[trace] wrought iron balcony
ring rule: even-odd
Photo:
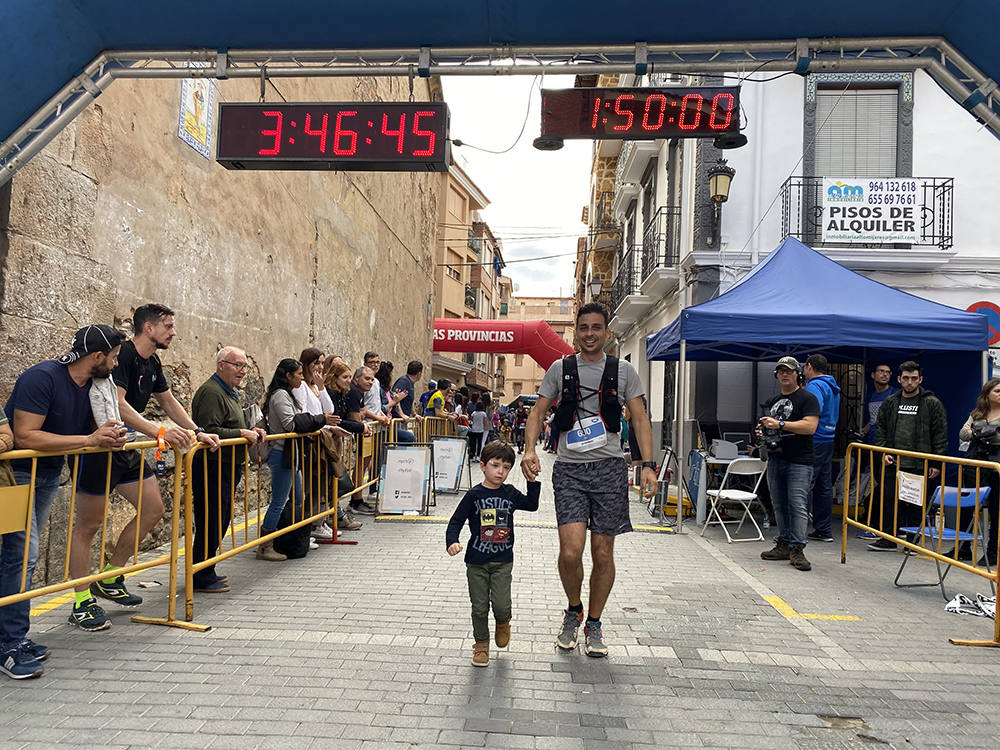
[[[470,285],[466,285],[465,290],[465,306],[472,310],[476,310],[477,296],[477,290]]]
[[[611,298],[611,308],[614,313],[628,297],[639,293],[641,262],[641,246],[632,246],[620,257],[617,273],[612,283]]]
[[[679,245],[680,207],[662,206],[655,213],[643,233],[642,256],[642,272],[641,277],[644,282],[656,268],[675,268],[679,261]]]
[[[614,191],[605,191],[600,193],[595,209],[595,214],[592,220],[591,231],[603,231],[616,230],[621,228],[615,218],[613,205],[614,201]]]
[[[842,242],[826,243],[822,242],[824,217],[823,177],[793,176],[782,185],[782,235],[794,237],[808,245],[818,247],[862,248],[881,247],[936,247],[944,251],[953,246],[953,202],[954,178],[936,177],[918,177],[898,178],[916,181],[917,190],[916,199],[919,209],[919,242],[909,244],[869,242]]]

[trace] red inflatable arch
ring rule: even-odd
[[[544,321],[507,321],[436,318],[434,322],[434,337],[433,352],[462,352],[516,354],[528,354],[544,369],[563,356],[575,351]]]

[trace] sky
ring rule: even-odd
[[[581,220],[584,205],[588,205],[592,142],[588,140],[567,140],[563,149],[552,152],[537,151],[531,144],[540,129],[540,98],[538,82],[533,76],[450,76],[443,79],[444,96],[451,113],[451,138],[497,152],[509,148],[517,139],[530,104],[525,130],[514,148],[502,155],[490,154],[467,146],[453,147],[453,156],[491,202],[482,214],[496,236],[502,239],[504,260],[509,264],[503,272],[515,283],[515,296],[561,296],[572,296],[574,266],[577,238],[586,234],[587,228]],[[574,76],[545,76],[544,88],[572,88]],[[532,262],[510,262],[514,260],[562,254],[566,255]]]

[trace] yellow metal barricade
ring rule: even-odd
[[[109,536],[108,515],[114,490],[111,486],[111,461],[107,460],[102,515],[100,522],[100,548],[97,572],[83,576],[70,577],[70,563],[74,526],[77,520],[78,491],[77,486],[82,455],[107,456],[113,451],[100,448],[86,448],[73,451],[49,452],[18,450],[0,454],[0,460],[31,460],[29,484],[3,488],[0,497],[0,531],[7,533],[24,532],[25,537],[21,569],[19,592],[0,597],[0,606],[83,586],[108,577],[108,573],[102,570],[108,558]],[[70,469],[68,520],[66,533],[64,558],[60,580],[33,589],[28,578],[30,536],[34,519],[34,507],[39,458],[67,457]],[[172,544],[171,553],[140,561],[138,557],[141,540],[137,532],[132,550],[131,563],[115,569],[114,575],[128,575],[175,561],[176,545]],[[181,453],[171,446],[174,458],[172,489],[172,520],[176,526],[182,501]],[[156,441],[143,441],[126,444],[123,452],[139,452],[144,462],[146,451],[157,449]],[[139,481],[137,486],[136,519],[141,518],[143,510],[143,482]],[[55,538],[50,530],[49,542],[50,548]],[[176,565],[171,567],[171,577],[176,576]],[[133,621],[145,621],[137,616]]]
[[[264,442],[285,440],[285,451],[291,452],[290,461],[302,478],[301,507],[297,500],[293,480],[291,524],[263,536],[260,532],[270,499],[264,496],[261,476],[265,463],[251,460],[248,441],[242,438],[222,440],[219,451],[232,451],[230,461],[217,461],[216,479],[213,485],[209,461],[196,458],[209,450],[199,443],[184,457],[185,476],[189,477],[183,492],[184,520],[184,539],[185,623],[172,622],[172,613],[164,623],[204,631],[211,627],[192,623],[194,611],[194,574],[200,571],[300,527],[328,519],[334,531],[334,543],[348,543],[336,541],[336,512],[339,492],[322,449],[318,431],[307,434],[292,433],[268,435]],[[195,485],[202,482],[203,507],[197,510],[207,527],[201,534],[201,555],[195,554]],[[236,511],[241,500],[243,541],[237,539]],[[223,525],[224,509],[229,504],[228,521]],[[345,459],[351,441],[345,441]],[[251,533],[251,526],[257,527],[257,533]],[[238,477],[236,467],[239,463],[241,468]],[[364,441],[354,441],[356,446]]]
[[[1000,463],[934,455],[857,443],[851,443],[846,453],[843,507],[842,563],[846,563],[848,527],[852,527],[869,532],[903,547],[909,553],[918,553],[941,563],[961,569],[990,581],[995,593],[998,580],[997,570],[977,565],[981,554],[990,555],[979,543],[986,535],[981,523],[980,489],[986,488],[984,471],[1000,471]],[[900,499],[900,457],[916,459],[921,467],[917,472],[923,481],[913,486],[922,489],[919,498],[910,498],[909,504],[915,511],[919,505],[920,517],[918,532],[904,536],[896,535],[905,501]],[[928,519],[930,499],[939,486],[942,497],[948,489],[957,495],[954,522],[947,520],[943,507],[936,518]],[[970,513],[972,564],[959,560],[961,543],[956,532],[946,540],[946,531],[964,531],[969,527]],[[1000,619],[995,618],[993,640],[950,640],[951,644],[1000,647]],[[862,506],[861,476],[866,470],[879,491],[873,490],[863,513]],[[895,466],[895,486],[887,491],[886,483],[887,468],[890,464]],[[971,491],[971,503],[962,504],[963,491]],[[963,483],[965,472],[971,473],[974,481]],[[947,555],[942,550],[945,543],[954,545]],[[957,475],[950,485],[945,478],[953,474]],[[887,528],[883,528],[882,518],[888,520]],[[1000,519],[991,518],[990,523],[997,524]],[[939,584],[944,582],[939,573]]]

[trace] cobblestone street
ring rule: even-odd
[[[996,747],[1000,734],[995,714],[1000,703],[1000,652],[948,645],[948,637],[990,638],[992,621],[946,613],[937,588],[898,590],[891,584],[900,555],[870,553],[851,535],[846,566],[839,563],[839,544],[809,544],[812,573],[758,559],[764,543],[730,544],[714,529],[701,539],[692,523],[680,534],[640,531],[617,540],[617,581],[603,620],[611,655],[605,660],[556,651],[553,643],[565,602],[555,567],[557,543],[549,479],[551,457],[544,455],[542,510],[518,515],[512,643],[483,670],[472,667],[469,610],[462,559],[445,554],[443,522],[431,520],[367,521],[353,546],[325,546],[302,560],[267,564],[246,553],[219,566],[231,578],[232,594],[196,598],[195,621],[213,626],[207,634],[130,623],[131,611],[114,610],[112,630],[91,634],[66,624],[67,604],[37,615],[31,635],[54,650],[41,680],[0,682],[1,747],[329,748],[492,747],[535,748],[731,747],[736,748],[839,748],[878,744],[895,748]],[[988,593],[988,584],[958,571],[949,576],[949,593]],[[157,617],[167,610],[163,589],[153,591],[140,611]],[[932,562],[913,560],[906,574],[932,576]],[[458,498],[444,497],[433,512],[446,517]],[[643,504],[633,503],[633,523],[649,523]],[[165,569],[140,576],[165,581]],[[517,467],[512,481],[524,488]]]

